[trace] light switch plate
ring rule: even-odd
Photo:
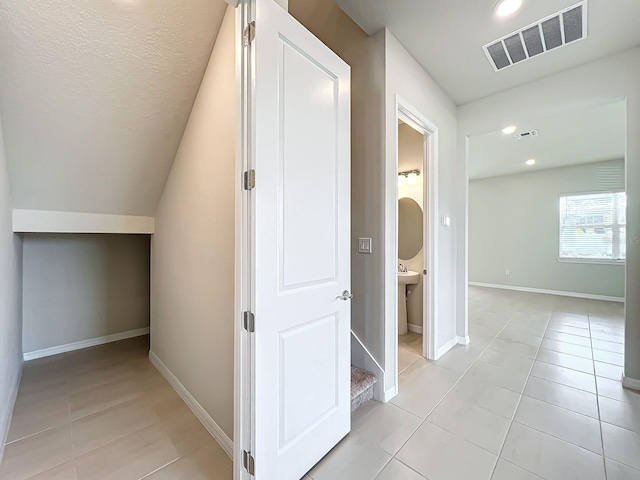
[[[445,226],[450,226],[451,222],[451,218],[447,216],[446,217],[442,217],[442,225]]]
[[[359,253],[364,254],[371,254],[372,252],[372,239],[370,238],[360,238],[358,239],[359,245],[359,250],[358,248]]]

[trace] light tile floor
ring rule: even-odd
[[[0,471],[1,480],[137,480],[143,478],[150,480],[178,479],[231,480],[232,462],[148,359],[148,336],[123,341],[26,363]]]
[[[476,288],[470,289],[470,345],[456,347],[435,363],[421,358],[421,337],[411,333],[400,339],[400,394],[388,404],[371,402],[354,413],[351,433],[306,476],[314,480],[488,480],[577,479],[640,480],[640,394],[620,387],[623,358],[623,308],[621,304]],[[148,359],[148,339],[144,337],[26,363],[0,475],[1,480],[172,479],[231,480],[231,462]]]
[[[456,347],[438,361],[430,362],[421,357],[421,339],[415,333],[401,337],[399,359],[401,373],[399,395],[388,404],[371,402],[354,413],[351,433],[306,476],[314,480],[530,480],[542,478],[552,480],[640,480],[640,393],[623,389],[620,382],[623,362],[624,311],[623,304],[471,287],[469,304],[471,345]]]

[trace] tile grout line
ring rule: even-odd
[[[599,420],[599,419],[583,413],[572,410],[563,406],[559,405],[534,397],[529,397],[528,395],[524,395],[542,403],[556,407],[587,418],[590,418],[595,420]],[[591,395],[597,396],[597,394],[589,391],[574,387],[558,382],[533,375],[529,375],[531,377],[551,383],[557,385],[578,391],[583,393],[587,393]],[[567,368],[565,367],[559,367],[562,368]]]
[[[574,357],[597,361],[600,363],[616,366],[620,366],[620,365],[613,363],[593,359],[593,351],[590,358],[584,357],[570,353],[554,350],[550,348],[543,348],[543,350],[549,351],[565,355],[569,355]],[[560,343],[566,343],[570,345],[585,348],[591,348],[591,350],[595,350],[600,352],[613,353],[617,354],[617,352],[613,352],[604,350],[601,350],[585,346],[585,345],[572,344],[568,342],[564,342],[557,340],[553,340]],[[545,340],[552,340],[554,339],[549,339],[545,337]]]
[[[395,459],[397,455],[411,439],[420,428],[426,423],[430,416],[438,407],[444,400],[455,388],[462,379],[477,362],[480,361],[480,357],[490,348],[498,337],[506,328],[511,322],[513,318],[513,313],[510,318],[492,339],[484,348],[482,352],[460,376],[452,386],[442,397],[436,404],[429,412],[426,416],[420,423],[414,431],[393,456]],[[496,455],[494,453],[489,451],[484,448],[479,446],[472,442],[468,442],[473,445],[493,455]],[[494,467],[492,471],[492,477],[495,469],[500,458],[498,454]],[[441,427],[437,427],[457,437],[462,438],[455,434]],[[513,417],[510,421],[510,425],[508,432],[513,422]],[[545,327],[545,334],[548,324],[548,320]],[[527,377],[527,382],[530,375],[530,372]],[[522,398],[522,392],[519,397]],[[530,370],[533,368],[533,363]],[[535,364],[535,357],[534,359],[533,359]],[[440,368],[446,368],[445,366]],[[468,440],[462,439],[466,441]],[[526,389],[526,382],[525,387]],[[515,417],[515,410],[514,415]],[[506,435],[505,440],[506,442]],[[537,357],[537,351],[536,354]],[[517,411],[517,405],[516,408]],[[504,440],[503,443],[504,446]]]
[[[388,463],[391,463],[391,461],[395,460],[404,466],[422,477],[426,480],[430,480],[430,479],[419,472],[412,467],[410,466],[398,459],[394,456],[390,462]],[[378,476],[373,480],[376,480],[380,475],[379,473]]]
[[[5,447],[11,444],[16,443],[20,441],[25,440],[31,437],[44,433],[53,429],[61,427],[65,425],[64,423],[58,425],[54,425],[43,429],[23,436],[10,441],[5,441]],[[67,403],[67,407],[70,411],[68,384],[67,386],[67,391],[66,395]],[[15,414],[15,405],[12,413]],[[12,421],[13,423],[13,418]]]
[[[513,423],[516,423],[527,428],[543,434],[547,436],[551,437],[571,446],[589,453],[599,456],[603,456],[598,453],[583,446],[578,445],[567,440],[559,437],[554,434],[549,433],[535,427],[527,425],[519,421],[514,420]],[[593,417],[586,417],[593,419]]]
[[[72,449],[72,457],[74,476],[76,480],[77,480],[78,476],[77,466],[76,459],[76,451],[73,430],[73,422],[71,418],[71,399],[70,386],[67,378],[67,399],[69,414],[69,425],[71,437]]]
[[[85,414],[76,418],[72,418],[70,411],[70,395],[67,395],[67,399],[69,412],[69,422],[51,426],[35,432],[25,435],[22,437],[6,442],[5,446],[22,441],[57,428],[67,425],[72,425],[75,421],[84,419],[90,416],[99,414],[116,407],[135,401],[136,399],[127,400],[87,414]],[[116,383],[114,382],[110,382],[101,386],[109,385],[109,383]],[[145,394],[141,394],[142,397]]]
[[[510,432],[514,423],[520,423],[514,421],[521,402],[523,397],[534,367],[537,357],[542,345],[542,341],[536,351],[535,357],[527,375],[525,383],[521,392],[508,428],[504,438],[501,444],[499,452],[497,456],[496,462],[492,471],[491,478],[494,476],[499,462],[502,457],[503,450]],[[546,323],[545,330],[546,335],[551,318],[553,314],[553,310],[552,310]],[[528,472],[530,470],[525,469],[519,465],[515,465]],[[508,323],[512,322],[510,320]]]
[[[39,432],[34,433],[13,441],[13,443],[41,434],[48,431],[68,425],[70,430],[71,436],[71,448],[72,458],[69,460],[63,461],[60,463],[49,467],[45,470],[40,472],[35,473],[25,480],[28,480],[36,476],[41,475],[48,472],[53,469],[57,468],[64,464],[69,462],[73,462],[73,466],[74,476],[77,480],[77,473],[75,467],[75,456],[74,451],[73,436],[71,426],[71,422],[55,426],[45,429]],[[70,412],[69,395],[67,391],[67,407]]]
[[[602,424],[602,420],[600,408],[600,403],[596,369],[595,358],[593,358],[594,380],[596,392],[596,401],[598,413],[598,418],[600,433],[600,437],[602,449],[602,457],[603,465],[605,476],[605,480],[607,480],[608,476],[606,464],[606,456],[604,444],[604,438]],[[587,319],[589,327],[592,356],[593,357],[593,339],[591,335],[591,319],[590,321],[591,314],[587,312]]]
[[[61,424],[59,425],[55,425],[33,433],[24,436],[5,443],[5,447],[28,439],[35,436],[45,433],[56,428],[58,428],[63,426],[66,424]]]
[[[177,462],[183,458],[185,457],[177,457],[171,461],[152,471],[144,475],[137,480],[142,480],[149,477],[154,474],[165,468]]]
[[[577,372],[586,374],[591,375],[595,375],[595,371],[594,369],[588,372],[572,367],[551,362],[551,361],[536,359],[539,362],[558,367],[563,368]],[[573,355],[561,352],[557,352],[542,348],[541,347],[540,351],[550,352],[575,358],[584,360],[589,362],[592,364],[593,359],[586,358]]]
[[[497,337],[497,334],[488,345],[484,348],[482,352],[472,363],[460,376],[456,381],[450,388],[420,422],[412,433],[407,439],[400,447],[397,451],[392,458],[396,458],[398,453],[402,450],[415,434],[424,424],[439,405],[456,386],[466,374],[473,366],[489,347]],[[503,330],[500,330],[499,334]],[[447,368],[445,367],[439,367],[442,368]],[[446,431],[448,430],[442,429]]]
[[[68,370],[68,366],[64,366],[62,370],[65,381],[64,380],[65,389],[62,395],[64,394],[63,407],[67,412],[68,417],[67,421],[59,425],[55,425],[14,440],[9,443],[15,443],[50,431],[56,429],[60,429],[69,433],[68,439],[70,440],[69,447],[70,458],[63,461],[59,460],[52,465],[48,465],[44,471],[40,471],[29,474],[31,478],[61,467],[63,465],[67,464],[71,467],[69,473],[73,472],[73,478],[77,480],[79,474],[76,460],[77,450],[75,445],[76,441],[73,429],[73,421],[71,415],[71,397]],[[121,403],[117,405],[112,405],[99,411],[94,413],[99,413],[116,407],[123,404]],[[150,407],[149,399],[144,395],[144,402]],[[133,369],[127,364],[130,373],[133,374]],[[124,352],[114,352],[115,355],[120,355]],[[92,414],[88,414],[78,418],[84,418]],[[174,461],[183,457],[179,456]],[[114,442],[108,442],[107,445]],[[165,465],[159,468],[163,468],[167,465]],[[149,476],[147,473],[144,477]]]
[[[381,469],[376,475],[374,478],[374,480],[378,478],[387,467],[395,458],[395,456],[390,455],[390,458],[385,463]]]

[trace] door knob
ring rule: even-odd
[[[346,301],[353,298],[353,294],[351,294],[348,290],[344,290],[341,296],[336,297],[336,299],[340,299],[341,300]]]

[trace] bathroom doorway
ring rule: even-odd
[[[424,356],[423,352],[424,282],[425,284],[424,253],[424,173],[423,164],[425,143],[423,134],[399,118],[398,125],[398,344],[398,369],[400,374],[418,359]]]
[[[437,218],[437,127],[398,97],[397,116],[397,150],[396,163],[397,187],[396,191],[397,219],[396,224],[397,294],[396,325],[394,342],[397,347],[397,371],[399,375],[420,358],[437,359],[437,326],[436,322],[437,298],[435,293],[437,270],[436,234]]]

